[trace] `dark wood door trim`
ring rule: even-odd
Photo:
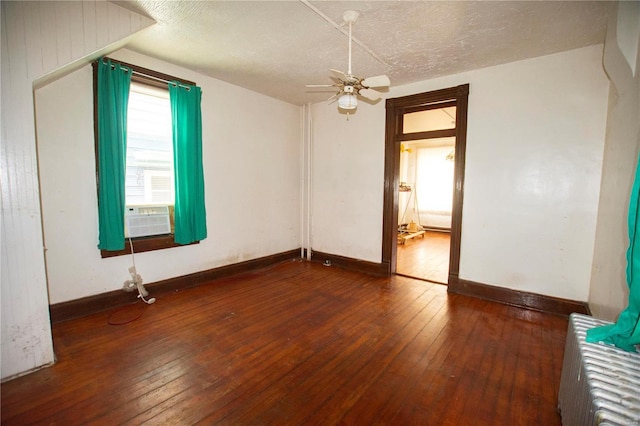
[[[458,86],[456,97],[457,102],[456,115],[456,139],[454,173],[454,192],[453,197],[452,220],[450,253],[449,276],[448,284],[452,287],[457,287],[459,283],[460,250],[462,227],[462,218],[464,187],[466,153],[467,121],[469,84]]]
[[[397,229],[399,194],[400,143],[402,139],[403,115],[407,112],[415,112],[421,110],[433,109],[435,104],[447,103],[447,105],[454,103],[456,107],[454,188],[452,215],[450,259],[448,285],[457,286],[458,282],[460,259],[460,246],[462,227],[462,217],[467,126],[467,119],[469,84],[386,100],[385,157],[383,216],[383,231],[382,264],[388,266],[388,273],[395,273],[397,250]]]
[[[456,137],[456,129],[443,129],[445,130],[440,130],[420,132],[401,134],[396,137],[396,141],[409,141],[438,138]]]

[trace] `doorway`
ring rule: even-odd
[[[469,84],[445,89],[386,100],[385,183],[383,229],[383,262],[389,273],[409,275],[416,272],[402,273],[407,264],[398,256],[399,248],[410,239],[418,242],[426,236],[432,237],[431,249],[437,244],[442,246],[444,240],[448,245],[447,265],[434,277],[416,277],[446,284],[457,283],[459,271],[465,153]],[[450,183],[451,208],[448,223],[433,216],[441,216],[446,212],[427,200],[428,192],[423,191],[418,181],[408,182],[408,176],[417,176],[401,169],[402,154],[411,154],[415,150],[423,150],[422,159],[439,155],[435,152],[450,149],[444,157],[450,157],[453,177]],[[425,249],[418,253],[416,258],[428,262],[434,260],[434,254]],[[444,111],[451,115],[447,123],[440,120],[426,120],[428,124],[422,123],[425,116],[447,116]],[[434,238],[445,234],[448,229],[448,238]],[[412,217],[408,218],[406,214],[410,207]],[[420,206],[421,197],[425,203]]]
[[[446,285],[448,279],[450,248],[450,236],[452,217],[453,191],[455,160],[455,137],[445,137],[402,142],[400,146],[399,199],[396,274],[402,275]],[[432,126],[442,130],[455,127],[455,106],[422,111],[419,127],[421,131]],[[405,131],[407,128],[407,118],[405,113]]]

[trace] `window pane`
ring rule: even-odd
[[[453,188],[454,166],[453,155],[455,147],[451,146],[424,148],[418,149],[417,154],[417,176],[416,189],[420,212],[433,213],[451,213],[453,197]]]
[[[403,134],[446,129],[455,129],[456,106],[450,107],[427,110],[404,114],[403,119]]]
[[[130,94],[128,116],[126,174],[126,206],[151,204],[174,205],[174,180],[171,114],[168,91],[132,82]]]

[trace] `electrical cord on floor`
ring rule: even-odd
[[[138,290],[137,298],[144,302],[143,308],[137,313],[129,318],[119,321],[114,320],[114,316],[121,312],[131,309],[132,306],[138,306],[141,304],[135,303],[136,304],[127,305],[117,309],[110,314],[108,318],[108,325],[123,325],[131,323],[139,319],[144,313],[148,305],[152,304],[157,300],[153,297],[148,300],[144,297],[150,295],[148,293],[142,284],[142,277],[137,272],[135,262],[134,250],[131,237],[129,237],[129,242],[132,260],[132,266],[129,270],[132,279],[125,281],[124,286],[124,291],[132,291],[134,288]]]
[[[147,304],[152,304],[157,300],[154,298],[146,299],[149,295],[148,291],[147,291],[142,283],[143,281],[141,275],[137,273],[135,262],[134,250],[132,240],[129,236],[129,243],[131,251],[132,265],[129,269],[131,275],[131,279],[124,282],[124,291],[130,291],[134,289],[132,288],[137,288],[138,292],[138,297]]]
[[[127,305],[117,309],[110,314],[108,318],[108,325],[125,325],[133,322],[141,318],[144,313],[147,309],[148,304],[141,304],[136,302],[135,304]],[[131,317],[123,320],[117,321],[113,318],[119,313],[129,310],[133,310],[128,308],[130,308],[134,306],[143,306],[138,313]]]

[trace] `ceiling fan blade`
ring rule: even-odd
[[[366,98],[372,101],[376,101],[381,98],[381,93],[375,90],[366,88],[360,90],[359,93],[362,97]]]
[[[390,80],[388,76],[384,75],[378,75],[380,76],[369,77],[364,79],[361,84],[366,87],[387,87],[391,85]]]
[[[333,69],[330,69],[330,73],[331,71],[335,76],[344,81],[347,80],[347,77],[345,73],[341,71]]]
[[[308,88],[314,88],[331,87],[337,87],[341,85],[337,84],[308,84],[304,86]]]
[[[340,91],[336,93],[326,100],[328,101],[332,101],[336,99],[341,93]]]

